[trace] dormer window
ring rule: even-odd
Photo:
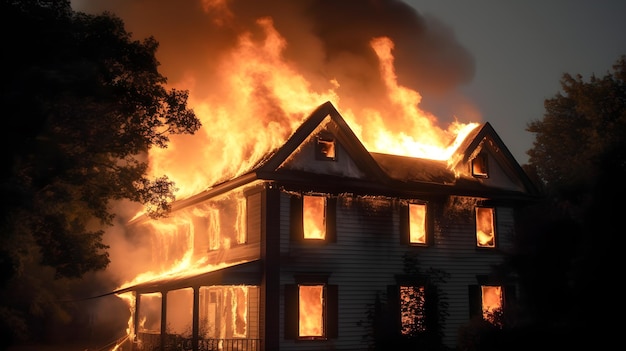
[[[487,154],[483,152],[483,153],[478,154],[475,158],[471,160],[471,171],[473,176],[479,178],[488,178],[488,165],[487,158],[488,160]]]
[[[316,142],[316,159],[321,160],[327,160],[336,161],[336,147],[334,138],[331,136],[318,136]]]

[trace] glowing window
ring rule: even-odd
[[[476,238],[478,247],[495,247],[495,239],[494,218],[495,208],[477,207],[476,210]]]
[[[426,244],[426,204],[415,204],[411,203],[413,204],[409,204],[409,242],[412,244]]]
[[[236,239],[237,244],[245,244],[247,240],[247,198],[240,198],[237,202],[237,214],[235,227]]]
[[[298,285],[298,336],[303,338],[312,337],[323,337],[325,333],[324,301],[325,297],[324,291],[325,291],[324,285]]]
[[[167,291],[166,321],[167,319],[167,332],[169,333],[191,337],[193,310],[193,289],[188,288]]]
[[[201,287],[199,301],[199,316],[201,333],[201,337],[208,338],[245,338],[250,336],[253,331],[250,328],[256,317],[251,316],[251,306],[257,306],[258,288],[253,286],[212,286],[210,287]]]
[[[401,331],[402,335],[414,335],[419,332],[423,332],[425,329],[425,314],[424,307],[425,301],[424,286],[400,286],[400,309]]]
[[[138,331],[155,334],[159,334],[161,331],[161,327],[162,295],[159,293],[150,293],[148,294],[140,294],[140,300],[138,310]]]
[[[316,146],[316,158],[320,160],[336,160],[336,155],[335,140],[330,137],[323,137],[319,136],[321,137],[317,137]]]
[[[504,303],[503,296],[503,290],[501,286],[481,286],[481,294],[482,298],[481,302],[483,319],[495,325],[501,325],[502,318],[503,304]]]
[[[325,197],[319,196],[304,196],[303,201],[303,221],[304,239],[320,239],[322,240],[326,238],[326,219],[325,217],[326,201]]]
[[[482,153],[478,155],[471,161],[471,167],[472,175],[475,177],[484,178],[488,177],[488,173],[487,156],[485,153]]]

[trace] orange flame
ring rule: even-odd
[[[394,69],[393,42],[388,38],[378,38],[371,41],[371,45],[380,62],[380,75],[385,84],[387,96],[382,97],[378,107],[342,106],[338,90],[340,82],[330,78],[326,91],[315,91],[309,81],[296,70],[294,63],[286,61],[283,56],[287,43],[274,27],[271,18],[262,18],[256,22],[266,35],[262,41],[254,41],[250,32],[239,36],[239,44],[221,59],[215,83],[215,92],[210,96],[194,95],[195,82],[202,77],[190,77],[176,84],[178,88],[190,90],[189,102],[204,126],[195,136],[173,136],[169,148],[150,150],[151,173],[155,175],[166,174],[177,183],[179,197],[190,196],[217,182],[236,176],[246,171],[270,151],[282,145],[308,114],[325,101],[331,100],[369,151],[443,160],[450,158],[462,140],[478,124],[454,122],[446,130],[437,126],[437,118],[419,108],[421,98],[420,94],[398,84]],[[392,128],[400,128],[401,132],[394,132]]]
[[[323,285],[310,286],[302,285],[299,288],[299,334],[301,337],[318,336],[323,336]]]

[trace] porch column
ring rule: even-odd
[[[133,294],[135,298],[135,303],[134,310],[132,318],[133,318],[133,327],[134,339],[136,340],[130,340],[130,343],[131,351],[133,350],[134,343],[137,339],[138,338],[139,326],[139,315],[141,298],[141,294],[134,290]]]
[[[161,310],[161,315],[160,346],[160,350],[163,351],[165,350],[166,335],[167,317],[167,312],[166,314],[167,306],[167,291],[161,291],[161,298],[162,296],[161,303],[162,301]]]
[[[193,286],[193,310],[192,327],[192,351],[199,351],[199,292],[200,286]]]

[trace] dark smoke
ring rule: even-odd
[[[264,17],[271,17],[277,30],[288,42],[285,55],[314,86],[326,84],[331,79],[337,79],[341,85],[339,93],[343,98],[365,101],[380,94],[382,87],[379,75],[377,58],[368,44],[373,37],[389,36],[395,44],[394,54],[398,83],[419,92],[424,96],[442,94],[472,80],[474,72],[474,61],[472,56],[456,39],[451,31],[438,21],[426,18],[406,3],[396,0],[272,0],[264,1],[234,0],[224,1],[225,7],[208,7],[201,1],[145,0],[73,0],[75,10],[96,13],[108,10],[121,17],[135,37],[154,36],[161,44],[158,56],[162,64],[162,73],[174,82],[188,76],[199,77],[196,94],[211,94],[215,64],[223,54],[236,45],[238,36],[246,31],[258,36],[264,36],[255,20]],[[219,2],[206,0],[206,4]]]

